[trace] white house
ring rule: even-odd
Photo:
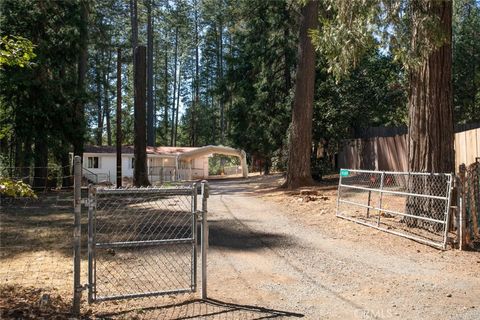
[[[245,151],[222,146],[208,146],[204,147],[147,147],[147,170],[150,183],[160,183],[164,181],[189,180],[208,178],[209,172],[208,159],[213,153],[235,156],[240,158],[242,166],[242,172],[244,177],[248,177],[248,172]],[[111,183],[116,183],[116,146],[86,146],[83,155],[83,175],[88,181],[96,182],[107,181]],[[134,158],[134,150],[133,146],[124,146],[122,149],[122,177],[127,180],[133,178]]]

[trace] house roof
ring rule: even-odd
[[[147,147],[146,150],[147,154],[158,155],[176,155],[191,151],[198,149],[194,147],[172,147],[161,146],[157,147]],[[110,154],[108,153],[116,154],[116,146],[99,146],[89,145],[84,147],[84,153]],[[122,146],[122,154],[134,154],[134,146]]]

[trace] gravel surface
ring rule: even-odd
[[[441,251],[418,244],[414,242],[335,218],[331,203],[335,203],[334,190],[325,191],[326,198],[331,197],[329,204],[311,201],[306,205],[293,196],[273,190],[264,190],[257,177],[248,181],[223,181],[211,182],[212,192],[209,200],[210,244],[208,273],[210,296],[219,300],[302,314],[309,319],[480,319],[480,254],[475,252]]]

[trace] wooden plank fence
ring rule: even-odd
[[[389,136],[380,136],[347,140],[338,155],[338,167],[343,168],[372,170],[389,171],[399,171],[404,172],[408,171],[407,157],[408,155],[407,138],[407,134]],[[480,128],[471,129],[455,133],[455,166],[458,170],[459,165],[463,163],[468,165],[476,161],[476,157],[480,157]],[[367,131],[363,132],[362,136],[368,136],[372,133],[381,133],[377,128],[376,131]],[[395,132],[401,132],[401,130],[395,130]]]

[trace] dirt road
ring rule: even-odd
[[[259,197],[258,183],[253,179],[248,182],[243,180],[211,182],[212,193],[209,202],[210,221],[209,282],[209,296],[220,300],[301,314],[308,319],[480,319],[480,253],[451,251],[443,252],[403,239],[335,218],[330,206],[326,211],[322,202],[305,207],[305,214],[297,214],[304,209],[291,210],[294,199],[284,199],[280,202]],[[338,229],[332,224],[340,224]]]

